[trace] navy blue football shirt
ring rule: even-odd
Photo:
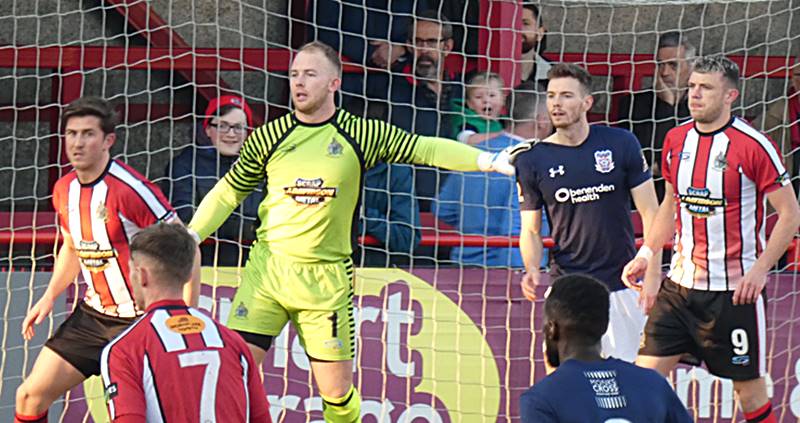
[[[581,273],[590,275],[605,283],[611,291],[625,288],[620,278],[623,267],[635,255],[634,232],[630,216],[631,190],[651,178],[651,174],[642,154],[639,143],[632,133],[623,129],[592,125],[587,139],[579,146],[566,146],[543,141],[517,156],[514,162],[520,193],[520,210],[545,210],[556,246],[551,252],[551,265],[554,275]]]
[[[520,415],[523,423],[583,423],[587,422],[642,423],[677,423],[692,422],[690,415],[666,380],[653,370],[642,368],[615,358],[594,362],[583,362],[573,359],[565,361],[554,372],[523,393],[520,399]]]

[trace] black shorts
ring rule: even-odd
[[[137,318],[123,318],[107,316],[93,309],[82,301],[51,338],[46,341],[45,346],[52,350],[77,369],[86,377],[100,374],[100,361],[102,350],[108,343],[134,322]]]
[[[711,373],[717,376],[742,381],[757,379],[766,373],[765,347],[766,343],[766,298],[763,292],[756,303],[734,306],[732,302],[733,291],[706,291],[687,289],[665,278],[657,297],[656,302],[650,313],[645,329],[640,355],[656,356],[691,355],[704,362]]]

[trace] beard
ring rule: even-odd
[[[716,105],[716,107],[708,107],[704,110],[691,114],[692,119],[700,123],[711,123],[718,119],[722,113],[722,105]]]
[[[533,49],[537,48],[537,43],[532,41],[530,41],[524,37],[523,38],[522,49],[522,53],[527,53]]]
[[[416,76],[421,78],[432,79],[437,79],[438,75],[438,61],[434,58],[426,55],[422,55],[415,59],[414,70]]]

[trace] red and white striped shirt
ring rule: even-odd
[[[677,207],[675,243],[669,278],[687,288],[715,291],[733,291],[765,247],[766,194],[790,183],[780,155],[773,141],[741,119],[734,117],[726,126],[712,133],[700,133],[691,121],[670,130],[665,138],[662,164],[663,176],[673,187],[673,193]]]
[[[101,356],[101,371],[111,421],[184,422],[270,422],[269,406],[257,366],[245,342],[238,334],[216,322],[198,310],[187,307],[181,300],[167,300],[151,304],[144,316],[105,347]]]
[[[71,236],[78,256],[83,277],[88,286],[84,300],[91,308],[110,316],[133,317],[141,313],[136,310],[129,281],[129,241],[138,231],[159,221],[170,221],[176,218],[175,212],[159,189],[143,176],[127,165],[112,159],[103,174],[95,181],[84,184],[80,183],[74,170],[56,181],[53,193],[53,205],[58,214],[61,230]]]

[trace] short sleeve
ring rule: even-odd
[[[112,421],[124,416],[139,417],[144,420],[147,406],[143,388],[140,384],[142,379],[141,375],[137,373],[137,369],[141,369],[141,362],[132,362],[123,350],[124,344],[118,343],[112,348],[103,354],[105,363],[102,367],[102,373],[106,400],[110,417]]]
[[[559,421],[554,411],[544,399],[533,390],[527,390],[520,398],[520,415],[522,423],[556,423]]]
[[[645,157],[642,152],[639,142],[631,132],[624,130],[625,138],[625,155],[624,155],[626,175],[626,181],[629,189],[635,188],[646,181],[652,178],[650,168]]]
[[[661,166],[660,168],[662,176],[666,182],[674,186],[674,184],[671,166],[672,157],[674,153],[673,150],[674,136],[675,130],[673,129],[666,134],[663,146],[663,150],[661,160]]]
[[[759,133],[757,137],[752,140],[746,160],[742,167],[744,172],[747,177],[754,181],[759,192],[769,193],[791,183],[791,181],[783,163],[782,158],[774,142],[765,135]]]
[[[53,208],[56,212],[58,220],[58,224],[60,229],[63,234],[71,235],[69,229],[68,205],[66,203],[66,196],[61,185],[62,184],[56,184],[53,194],[52,199]]]
[[[121,203],[122,213],[140,228],[144,228],[149,226],[158,222],[172,222],[176,217],[174,210],[160,189],[154,184],[147,180],[142,180],[140,187],[134,187],[135,194],[130,197],[129,200]]]
[[[527,211],[540,210],[544,205],[543,197],[541,193],[535,171],[530,160],[526,160],[526,156],[530,155],[532,151],[528,151],[518,158],[515,162],[515,172],[517,179],[517,183],[518,197],[521,211]]]
[[[667,407],[667,417],[666,421],[677,423],[691,423],[693,420],[688,411],[675,392],[665,379],[661,378],[662,384],[663,382],[664,402]]]

